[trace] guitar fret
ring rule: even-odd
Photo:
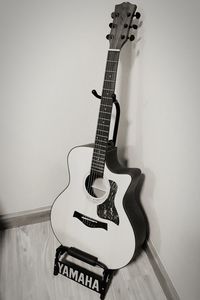
[[[105,152],[104,154],[98,153],[93,153],[97,156],[101,156],[105,163]],[[94,158],[93,157],[93,159],[94,159]]]
[[[104,163],[104,158],[98,157],[100,156],[94,156],[94,160],[96,160],[98,162],[99,161]]]
[[[98,146],[96,147],[100,147],[107,148],[107,142],[105,147],[105,143],[104,145],[100,144],[96,144],[95,147]]]
[[[118,61],[112,60],[108,60],[106,61],[111,62],[118,63]]]
[[[101,157],[104,161],[105,159],[106,149],[104,148],[105,149],[100,149],[95,147],[96,151],[95,155],[96,153],[96,157],[99,157],[97,156],[101,155]],[[97,151],[102,151],[100,153]]]
[[[92,167],[93,167],[100,170],[100,171],[103,170],[104,166],[102,165],[94,164],[96,163],[92,162]]]
[[[103,95],[101,96],[105,97],[106,96],[112,98],[112,94],[114,93],[113,89],[103,89]]]
[[[97,133],[104,134],[104,131],[106,134],[110,131],[102,129],[98,128],[97,129]]]
[[[107,82],[111,82],[115,83],[115,81],[113,80],[106,80],[106,79],[103,81]]]
[[[92,164],[94,164],[100,167],[104,165],[104,161],[102,162],[103,161],[94,162],[93,160]]]
[[[93,164],[93,162],[91,166],[91,167],[96,169],[100,171],[103,171],[104,169],[104,165]]]
[[[108,109],[107,112],[105,107],[103,111],[100,107],[100,112],[108,114],[111,114],[111,109],[109,112]]]
[[[102,174],[98,171],[102,171],[100,172],[104,171],[101,169],[97,169],[96,167],[92,167],[90,168],[96,172]]]
[[[108,146],[108,142],[110,126],[112,112],[113,102],[112,96],[115,90],[115,86],[117,70],[119,58],[120,51],[115,51],[109,50],[108,52],[104,79],[103,86],[101,102],[96,133],[95,142],[95,146],[93,152],[92,164],[91,169],[97,172],[101,172],[101,176],[103,176],[103,172],[105,164],[106,151]]]
[[[99,119],[103,120],[108,121],[108,119],[100,117]]]
[[[96,141],[100,140],[101,141],[103,142],[104,140],[104,143],[107,143],[107,140],[105,136],[103,136],[103,139],[99,138],[101,136],[97,133]]]
[[[92,166],[96,167],[97,165],[97,167],[104,168],[104,161],[105,160],[101,161],[97,160],[99,161],[95,160],[97,161],[93,160],[92,165]]]
[[[106,110],[111,112],[112,108],[112,106],[108,105],[101,105],[100,109],[102,110],[103,108],[104,112]]]
[[[107,99],[111,100],[112,98],[113,97],[108,97],[104,96],[103,95],[102,100],[105,99]]]
[[[104,161],[104,158],[102,158],[96,155],[94,155],[94,158],[101,161]]]
[[[105,148],[106,148],[108,147],[103,145],[97,144],[96,144],[95,148],[97,146]],[[107,143],[106,142],[106,144],[107,144]],[[97,147],[97,149],[98,149],[98,148]]]
[[[104,154],[98,153],[94,153],[99,156],[99,155],[104,157],[105,159],[105,152]],[[95,150],[95,149],[94,148],[94,150]]]
[[[103,117],[103,120],[107,122],[108,126],[110,123],[110,117],[111,115],[103,113],[104,112],[100,112],[99,118],[100,116],[99,120],[101,118],[102,119]]]
[[[105,130],[106,134],[106,135],[102,132],[97,132],[98,136],[103,136],[101,137],[107,138],[108,134],[107,130],[106,132]],[[104,131],[102,130],[96,130],[99,131]]]
[[[110,107],[111,109],[112,105],[113,104],[105,104],[103,103],[100,105]],[[110,99],[110,98],[109,97],[109,99]]]
[[[105,151],[107,147],[107,142],[102,144],[100,143],[101,144],[96,143],[95,146],[95,147],[98,151],[99,149],[103,151]]]
[[[104,111],[100,110],[101,113],[103,113],[111,115],[111,113],[109,112]]]
[[[108,127],[109,128],[111,126],[103,124],[98,124],[101,126]]]

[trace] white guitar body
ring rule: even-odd
[[[51,222],[54,233],[60,243],[64,246],[77,248],[94,256],[98,257],[98,260],[106,264],[109,269],[117,269],[126,265],[133,257],[135,249],[135,237],[134,232],[123,206],[123,198],[131,182],[131,176],[128,174],[120,174],[112,173],[105,164],[104,177],[104,184],[106,190],[103,196],[97,198],[90,195],[87,190],[85,183],[90,171],[92,156],[93,152],[93,148],[88,146],[80,146],[72,149],[68,156],[69,182],[67,187],[57,198],[52,206],[51,215]],[[110,187],[108,179],[116,183],[117,189],[114,200],[114,204],[119,217],[119,225],[107,219],[100,218],[97,214],[97,206],[102,203],[108,198]],[[87,221],[87,217],[107,224],[107,229],[103,228],[89,227],[87,226],[77,218],[74,217],[74,212],[78,212],[85,216],[85,221]]]

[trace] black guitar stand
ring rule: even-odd
[[[115,270],[111,270],[107,268],[107,266],[100,262],[97,257],[91,255],[78,249],[72,247],[70,248],[61,245],[61,246],[56,249],[56,252],[54,266],[54,276],[60,274],[100,294],[100,299],[104,299],[114,274]],[[67,259],[70,256],[91,266],[101,268],[102,275],[100,275],[87,269]]]
[[[113,103],[115,104],[116,112],[115,123],[113,132],[113,136],[112,140],[109,141],[109,146],[111,146],[111,147],[115,146],[116,142],[117,135],[118,131],[119,122],[120,114],[120,106],[115,94],[112,94]],[[92,90],[92,93],[96,98],[101,99],[101,96],[95,91],[97,90]]]
[[[115,274],[116,270],[110,270],[106,265],[99,261],[97,257],[73,247],[68,247],[61,245],[56,250],[54,265],[54,276],[60,274],[100,294],[100,299],[103,300],[105,297],[109,287],[114,274]],[[116,114],[112,140],[110,140],[108,145],[110,149],[115,146],[116,142],[117,135],[120,115],[120,107],[115,94],[113,94],[112,98],[116,108]],[[91,271],[87,268],[81,266],[68,259],[72,257],[80,261],[93,267],[101,268],[102,276],[96,273]],[[92,90],[92,93],[96,98],[101,99],[101,96],[95,91],[97,90]]]

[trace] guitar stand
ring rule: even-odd
[[[54,266],[54,274],[55,276],[59,274],[71,279],[84,286],[100,294],[100,299],[104,299],[108,290],[110,284],[115,271],[116,270],[111,270],[107,268],[104,264],[98,261],[97,257],[91,255],[78,249],[72,247],[70,248],[61,245],[61,246],[56,249],[56,252]],[[103,271],[102,276],[91,271],[71,261],[67,260],[68,255],[75,258],[94,267],[96,266],[101,268]]]
[[[68,247],[61,245],[56,250],[54,265],[54,275],[56,276],[60,274],[75,281],[80,284],[100,294],[100,299],[104,300],[109,287],[114,274],[115,274],[116,270],[109,269],[106,265],[99,261],[97,257],[91,255],[76,248],[72,247]],[[112,140],[109,140],[108,144],[109,148],[114,147],[116,143],[120,114],[120,105],[116,99],[116,95],[113,93],[112,98],[116,108],[116,114]],[[70,256],[87,264],[91,266],[101,268],[102,275],[93,272],[88,269],[81,266],[75,263],[68,259]],[[92,93],[96,98],[101,99],[101,96],[95,91],[97,90],[92,90]]]
[[[116,94],[112,94],[113,103],[115,104],[116,110],[115,125],[114,124],[113,136],[112,140],[109,141],[109,145],[112,147],[113,146],[115,146],[116,142],[117,135],[118,131],[119,122],[120,114],[120,106],[118,100],[116,98]],[[98,94],[96,90],[92,90],[92,94],[97,98],[100,99],[103,98]]]

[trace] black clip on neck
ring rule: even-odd
[[[109,141],[114,147],[116,144],[116,142],[118,130],[120,114],[120,106],[118,100],[116,98],[116,94],[113,93],[112,96],[113,103],[114,103],[116,108],[116,112],[115,123],[113,133],[113,137],[111,141]],[[92,90],[92,93],[96,98],[101,99],[102,97],[98,94],[96,90]]]

